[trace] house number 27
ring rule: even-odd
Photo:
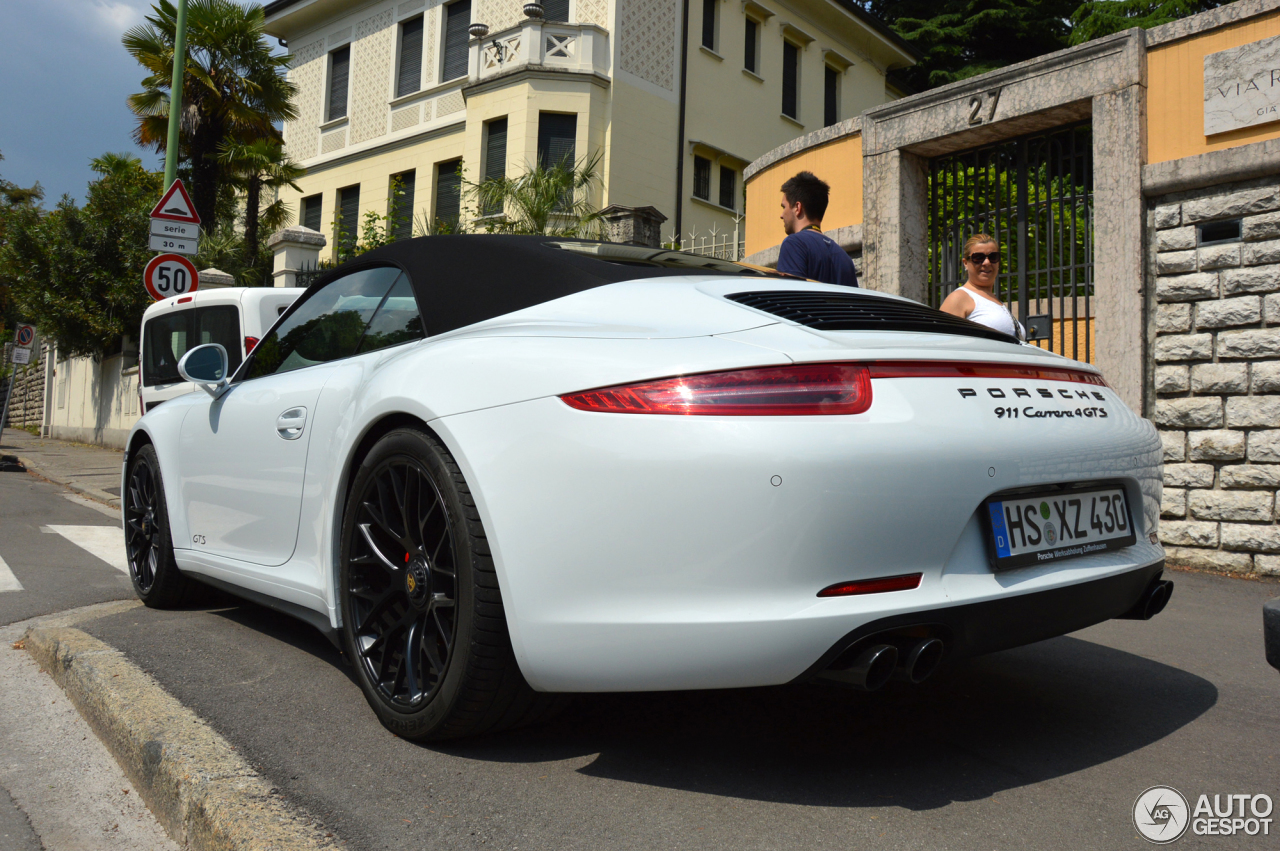
[[[973,126],[989,123],[994,120],[1002,88],[996,88],[989,91],[972,96],[969,101],[969,108],[968,125]],[[986,110],[985,119],[983,115],[985,103],[989,98],[989,106]]]

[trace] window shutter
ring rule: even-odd
[[[412,170],[393,176],[394,181],[397,177],[400,182],[400,193],[397,197],[393,197],[390,211],[393,221],[393,234],[396,240],[411,238],[413,229],[413,213],[416,172]]]
[[[436,192],[436,221],[448,223],[451,227],[456,225],[460,216],[461,160],[448,161],[438,165]]]
[[[508,118],[502,118],[488,122],[485,155],[485,168],[484,175],[485,179],[504,177],[506,169]]]
[[[468,71],[468,29],[471,17],[471,0],[459,0],[446,6],[445,38],[443,68],[443,78],[445,81],[467,76]]]
[[[314,195],[303,199],[302,204],[301,225],[315,231],[320,231],[322,227],[322,195]]]
[[[330,121],[345,117],[347,113],[347,98],[349,74],[350,46],[346,46],[332,53],[331,60],[328,112],[326,120]]]
[[[830,126],[838,122],[838,72],[830,66],[825,66],[824,93],[824,126]]]
[[[736,210],[736,173],[732,168],[725,166],[720,166],[719,204],[724,207]]]
[[[339,198],[338,226],[339,231],[345,231],[346,235],[341,247],[348,249],[356,244],[358,240],[359,195],[360,185],[356,185],[338,190]]]
[[[539,129],[538,152],[539,163],[544,170],[562,164],[572,168],[576,160],[576,114],[539,113]]]
[[[719,0],[704,0],[703,5],[702,36],[702,45],[713,51],[715,48],[715,25],[716,7]]]
[[[754,73],[758,72],[756,51],[757,45],[757,23],[753,20],[748,18],[746,21],[744,53],[744,67],[748,70]]]
[[[569,15],[569,0],[544,0],[543,4],[544,8],[544,20],[550,22],[567,22]]]
[[[401,25],[401,40],[400,63],[397,76],[396,97],[419,91],[421,83],[421,72],[423,48],[423,18],[420,17]]]
[[[694,179],[693,196],[705,200],[710,200],[710,187],[711,163],[709,159],[694,155]]]
[[[783,50],[783,76],[782,113],[793,118],[797,118],[798,60],[798,51],[795,45],[784,41]]]

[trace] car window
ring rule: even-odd
[[[144,344],[142,385],[149,386],[174,383],[182,380],[177,371],[177,363],[190,348],[207,343],[219,343],[226,349],[231,371],[239,366],[241,359],[239,311],[232,304],[179,310],[150,319],[143,328]]]
[[[377,267],[362,270],[334,279],[300,305],[256,346],[244,378],[249,379],[293,370],[350,356],[354,353],[375,312],[400,273],[396,267]]]
[[[358,352],[362,353],[398,345],[424,337],[423,325],[408,276],[401,274],[370,322],[366,332],[358,347]]]

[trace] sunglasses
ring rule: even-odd
[[[994,252],[987,254],[979,252],[974,252],[969,255],[967,259],[976,265],[980,265],[985,261],[989,259],[992,264],[998,265],[1001,260],[1001,256],[999,252]]]

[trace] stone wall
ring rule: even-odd
[[[1280,575],[1280,528],[1277,524],[1276,492],[1280,489],[1280,178],[1165,196],[1153,202],[1149,238],[1156,276],[1151,332],[1153,415],[1164,442],[1164,490],[1160,536],[1170,563],[1204,569]],[[1198,224],[1234,219],[1241,220],[1240,240],[1213,245],[1199,245]]]
[[[38,350],[33,349],[32,362],[25,366],[17,366],[12,398],[9,403],[6,427],[42,426],[44,411],[44,381],[45,373],[43,360],[39,359]],[[0,378],[0,410],[4,405],[5,399],[9,391],[9,377]]]

